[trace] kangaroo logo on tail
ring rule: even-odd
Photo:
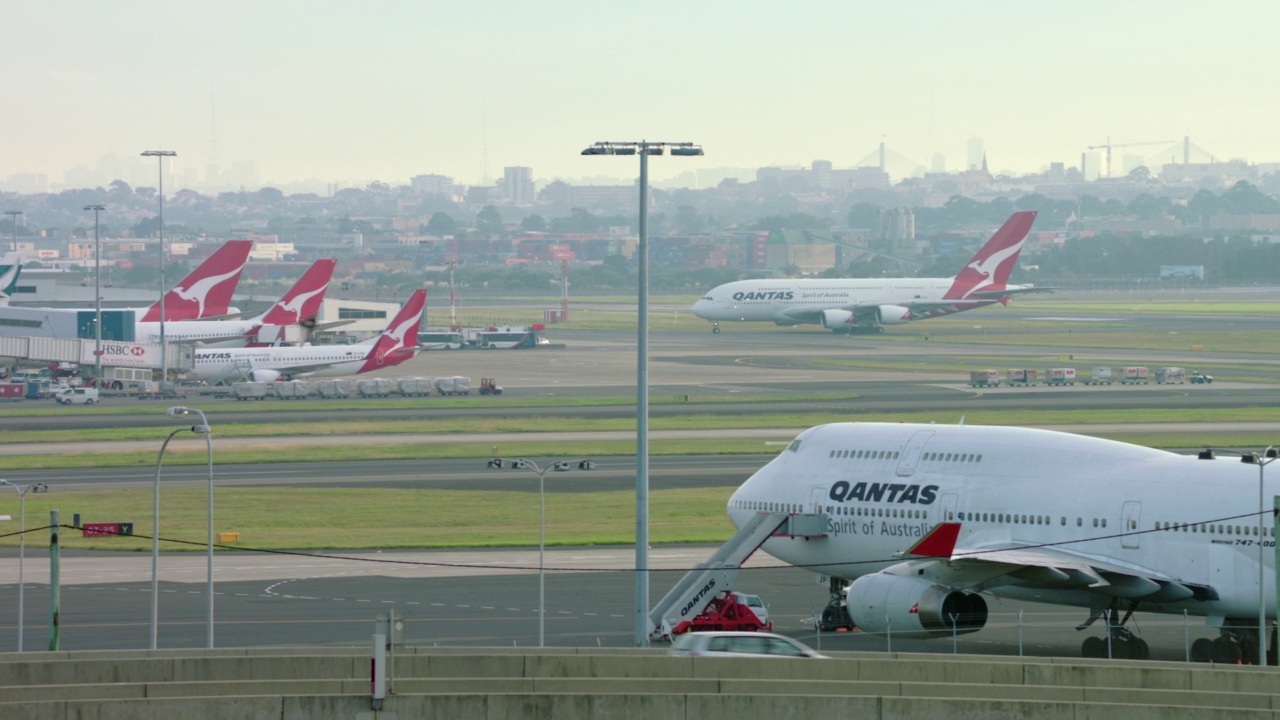
[[[425,303],[426,289],[417,289],[374,343],[360,372],[367,372],[384,367],[394,366],[416,356],[417,337]]]
[[[225,314],[252,246],[252,240],[231,240],[222,246],[163,297],[166,321],[192,320]],[[149,307],[141,322],[159,322],[160,303],[156,303]]]
[[[1013,214],[982,247],[965,267],[954,277],[953,283],[942,298],[956,300],[968,298],[972,293],[983,290],[1004,288],[1014,268],[1026,236],[1030,230],[1036,216],[1035,211],[1026,211]]]
[[[318,312],[336,265],[336,259],[322,259],[316,261],[293,286],[261,319],[265,325],[289,325],[312,319]]]

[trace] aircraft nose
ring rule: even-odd
[[[705,298],[695,302],[692,308],[692,312],[697,316],[706,319],[706,314],[710,308],[710,302]]]

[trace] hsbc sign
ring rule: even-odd
[[[103,341],[101,348],[101,360],[103,365],[121,367],[161,367],[160,345],[142,344]],[[81,362],[85,364],[96,364],[95,345],[94,341],[83,341]]]

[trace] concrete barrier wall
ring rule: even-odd
[[[696,720],[751,717],[834,715],[876,719],[927,717],[1110,719],[1254,717],[1276,718],[1272,708],[1280,708],[1280,673],[1273,669],[1195,666],[1181,664],[907,655],[897,658],[853,654],[829,660],[667,657],[659,653],[594,652],[590,649],[442,652],[420,648],[397,651],[387,709],[404,717],[497,718],[557,717],[565,720],[650,717]],[[360,720],[370,711],[368,655],[361,649],[344,648],[342,653],[327,649],[314,655],[299,651],[157,651],[110,653],[6,653],[0,657],[0,720],[125,720],[158,718]]]

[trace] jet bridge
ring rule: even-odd
[[[705,563],[700,563],[687,573],[649,612],[650,639],[669,638],[672,629],[682,622],[696,617],[703,612],[714,598],[724,591],[730,590],[742,565],[771,537],[818,537],[826,535],[827,519],[826,514],[811,514],[763,512],[753,517]]]

